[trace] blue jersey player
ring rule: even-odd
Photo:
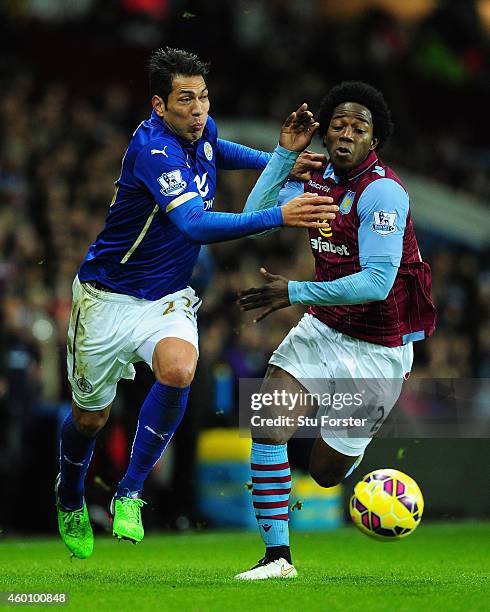
[[[56,484],[59,531],[72,556],[87,558],[93,551],[93,536],[84,498],[84,481],[95,445],[96,435],[106,423],[120,378],[134,378],[134,362],[145,361],[153,370],[156,381],[142,406],[128,468],[111,502],[114,536],[139,543],[144,535],[141,517],[143,483],[182,420],[198,357],[197,311],[201,301],[188,284],[202,244],[234,239],[285,225],[299,227],[323,227],[335,216],[331,198],[306,193],[281,208],[275,207],[236,214],[212,212],[216,183],[216,169],[264,168],[271,155],[218,139],[216,125],[208,115],[209,101],[205,78],[209,67],[193,55],[184,51],[167,48],[156,51],[148,62],[153,112],[135,131],[122,161],[122,169],[104,227],[84,258],[73,284],[73,305],[68,335],[68,375],[73,394],[72,411],[61,428],[60,471]],[[286,119],[274,157],[289,172],[317,128],[305,104]],[[279,180],[268,168],[270,183]]]

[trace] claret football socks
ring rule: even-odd
[[[253,441],[251,455],[252,491],[253,503],[260,534],[266,547],[289,546],[288,512],[289,496],[291,489],[291,473],[289,465],[286,444],[276,445],[260,444]]]
[[[251,580],[271,578],[283,578],[296,576],[297,572],[291,562],[289,543],[288,513],[289,499],[291,488],[291,474],[288,459],[286,444],[278,445],[270,445],[253,442],[251,456],[252,485],[253,503],[260,534],[266,547],[266,552],[264,558],[250,570],[237,575],[237,579]]]
[[[288,516],[289,495],[291,488],[291,477],[287,453],[287,445],[266,445],[253,442],[252,447],[251,459],[253,492],[253,502],[261,536],[266,546],[265,556],[252,568],[235,576],[239,580],[261,580],[273,578],[293,578],[297,576],[297,571],[292,563],[289,545]],[[348,471],[345,477],[349,476],[359,465],[364,457],[362,453]]]

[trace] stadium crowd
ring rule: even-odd
[[[87,11],[63,25],[27,14],[0,13],[3,30],[0,117],[0,438],[12,449],[16,444],[14,423],[26,425],[40,409],[70,400],[65,374],[65,339],[70,312],[71,284],[79,264],[103,223],[131,131],[150,113],[142,67],[149,48],[163,44],[191,47],[214,64],[210,80],[213,117],[253,117],[280,121],[304,98],[315,106],[329,85],[345,78],[360,77],[382,89],[391,106],[396,127],[394,141],[384,154],[384,159],[438,179],[455,188],[490,196],[489,146],[475,126],[488,94],[488,41],[470,3],[451,3],[466,6],[466,12],[443,7],[409,30],[384,11],[372,10],[342,29],[316,17],[315,3],[191,2],[188,16],[183,19],[184,3],[175,2],[157,24],[141,12],[129,27],[129,4],[113,15],[98,2],[84,2]],[[299,306],[281,311],[256,325],[236,307],[236,292],[259,282],[258,267],[296,279],[312,278],[313,264],[306,235],[286,229],[262,240],[244,239],[208,248],[205,299],[200,312],[201,371],[194,386],[208,394],[199,423],[233,423],[234,387],[239,377],[262,376],[269,356],[291,326],[301,317]],[[440,313],[436,336],[417,348],[415,373],[428,377],[490,377],[490,255],[438,242],[418,227],[422,253],[432,266],[434,297]],[[252,173],[220,173],[215,209],[240,211],[255,177]],[[26,50],[8,44],[20,35],[20,40],[32,39]],[[87,50],[89,69],[71,55]],[[123,389],[122,404],[133,405],[135,395]],[[114,24],[112,43],[102,39],[109,22]],[[455,27],[463,18],[468,27]]]

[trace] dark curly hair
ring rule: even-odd
[[[210,64],[202,61],[196,55],[186,51],[172,48],[167,46],[167,47],[155,50],[151,55],[147,65],[149,80],[150,96],[159,95],[167,104],[169,95],[172,90],[173,79],[177,74],[187,76],[194,76],[201,75],[204,79],[209,71]]]
[[[390,111],[382,93],[371,85],[360,81],[344,81],[338,85],[334,86],[324,98],[321,103],[317,116],[317,121],[321,124],[318,133],[321,139],[326,134],[335,108],[340,104],[347,102],[354,102],[362,105],[369,109],[371,113],[373,121],[373,136],[378,139],[378,150],[387,142],[391,135],[393,130],[393,124],[391,120]]]

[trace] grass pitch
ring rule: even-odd
[[[391,612],[421,610],[468,611],[489,610],[490,592],[488,577],[489,561],[490,523],[422,524],[416,533],[402,542],[380,543],[372,540],[350,527],[327,533],[293,534],[292,541],[295,563],[300,575],[297,579],[247,583],[235,581],[233,575],[254,564],[262,550],[258,535],[251,533],[202,533],[186,535],[150,535],[138,546],[98,536],[93,556],[86,561],[70,560],[64,545],[59,540],[3,540],[0,544],[0,591],[33,592],[66,592],[69,596],[68,607],[73,610],[138,610],[228,611],[241,610],[301,610],[356,611],[385,610]]]

